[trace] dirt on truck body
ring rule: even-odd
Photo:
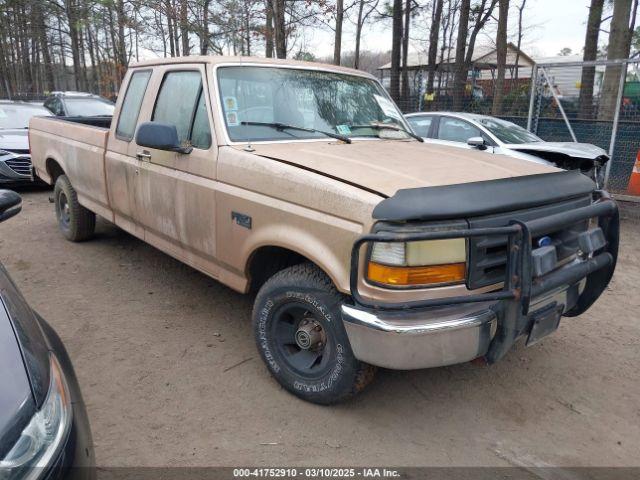
[[[34,118],[29,129],[33,163],[38,177],[53,185],[59,229],[71,241],[89,240],[93,232],[96,214],[174,257],[241,292],[257,291],[253,314],[255,343],[273,376],[290,392],[316,403],[338,402],[362,390],[373,378],[375,367],[413,369],[455,364],[483,357],[494,363],[521,337],[531,345],[557,328],[561,316],[575,316],[586,310],[603,292],[615,268],[618,240],[617,205],[581,173],[489,154],[420,143],[376,78],[362,72],[334,66],[249,58],[189,57],[145,62],[129,68],[112,120]]]

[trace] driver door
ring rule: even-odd
[[[213,138],[213,123],[205,64],[175,64],[155,68],[150,90],[156,93],[155,101],[146,103],[146,109],[142,112],[140,121],[155,121],[176,126],[181,143],[194,147],[189,154],[185,154],[134,145],[139,167],[139,176],[136,193],[136,221],[144,230],[145,241],[181,260],[213,276],[217,276],[216,255],[215,208],[217,145]]]
[[[478,128],[465,120],[458,118],[445,116],[441,116],[439,119],[434,140],[430,140],[431,143],[434,143],[468,149],[478,149],[467,144],[468,138],[479,137],[484,139],[487,146],[486,152],[493,153],[492,141]]]

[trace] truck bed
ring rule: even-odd
[[[111,117],[33,117],[30,122],[29,135],[32,160],[36,175],[45,182],[54,184],[57,164],[67,174],[78,195],[80,203],[94,211],[106,215],[109,211],[104,164]]]
[[[57,137],[75,140],[95,146],[106,148],[106,142],[111,122],[111,117],[55,117],[33,117],[30,122],[31,141],[34,142],[34,132],[44,133],[52,135]]]
[[[113,116],[96,116],[92,117],[74,116],[68,116],[66,117],[55,117],[56,120],[66,121],[67,122],[83,124],[84,125],[96,127],[109,130]]]

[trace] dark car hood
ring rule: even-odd
[[[0,431],[0,459],[6,454],[9,448],[13,445],[23,429],[36,410],[35,403],[21,351],[13,327],[3,303],[0,302]]]
[[[11,150],[28,150],[29,146],[28,137],[28,129],[0,129],[0,149]]]
[[[35,314],[9,276],[4,267],[0,263],[0,296],[11,321],[20,347],[33,394],[38,408],[42,404],[47,394],[49,385],[49,348]]]
[[[43,403],[47,395],[49,383],[49,349],[36,316],[9,276],[2,264],[0,264],[0,417],[0,457],[4,454],[3,449],[15,442],[28,420]],[[6,384],[13,387],[5,388]]]

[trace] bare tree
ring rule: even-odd
[[[518,28],[516,44],[517,52],[516,50],[515,64],[515,68],[514,73],[516,84],[519,77],[519,63],[521,51],[522,42],[524,33],[523,22],[523,15],[526,4],[526,0],[521,0],[521,4],[517,7],[518,11]]]
[[[360,67],[360,54],[362,30],[367,19],[377,8],[379,0],[358,0],[358,11],[356,23],[355,41],[354,62],[354,68],[359,69]],[[365,5],[370,6],[365,13]]]
[[[426,93],[433,93],[437,58],[438,48],[438,44],[440,25],[442,18],[443,0],[435,0],[432,5],[431,23],[429,35],[429,43],[427,67],[427,78]]]
[[[612,60],[628,58],[630,51],[631,42],[635,19],[635,10],[637,7],[637,1],[629,0],[615,0],[613,8],[613,14],[611,22],[611,29],[609,37],[609,43],[607,51],[607,59]],[[601,98],[598,113],[598,119],[607,120],[612,118],[617,107],[617,95],[620,78],[623,73],[623,66],[607,66],[604,77]],[[634,11],[633,21],[630,25],[632,7]]]
[[[585,43],[583,61],[594,61],[597,59],[598,47],[598,41],[604,4],[604,0],[591,0],[585,38]],[[595,74],[595,67],[582,67],[581,84],[579,98],[580,115],[584,118],[591,118],[593,114],[593,94]]]
[[[453,105],[455,110],[461,110],[467,78],[467,72],[465,58],[465,51],[470,11],[470,0],[462,0],[461,2],[456,47],[456,51],[454,71]]]
[[[390,76],[390,95],[395,100],[399,99],[400,93],[400,74],[401,52],[403,29],[403,18],[402,14],[403,10],[403,0],[393,0],[392,25],[392,54]]]
[[[402,97],[405,102],[408,100],[409,94],[409,69],[408,60],[409,40],[410,26],[411,20],[412,0],[405,0],[404,17],[404,23],[402,35]]]
[[[501,114],[503,105],[506,66],[507,46],[507,28],[509,5],[509,0],[499,0],[499,9],[498,28],[496,38],[496,78],[494,86],[494,93],[492,109],[492,114],[497,115]]]
[[[78,7],[74,0],[64,0],[64,7],[67,18],[69,31],[69,35],[71,42],[71,49],[73,62],[74,80],[74,87],[77,89],[83,89],[86,87],[82,82],[80,55],[80,46],[79,48],[80,41],[78,37],[78,16],[77,18]]]
[[[182,54],[185,56],[189,55],[190,51],[189,36],[189,32],[188,9],[187,0],[180,0],[180,20],[179,18],[181,35],[182,45]]]
[[[43,59],[46,82],[46,89],[52,92],[55,88],[53,65],[51,58],[49,46],[47,37],[47,33],[42,4],[36,1],[33,5],[33,23],[35,31],[34,35],[38,40]]]
[[[265,54],[267,58],[272,58],[274,51],[274,38],[273,15],[273,0],[266,0],[265,5],[265,40],[266,44],[265,49]]]
[[[116,66],[119,78],[120,81],[124,76],[128,62],[126,50],[125,33],[125,24],[127,21],[124,5],[124,0],[116,0],[116,10],[118,31],[117,36],[118,40],[117,61]]]
[[[277,58],[286,58],[287,52],[286,38],[285,9],[285,0],[272,0],[273,11],[274,31],[275,49]]]
[[[344,8],[344,4],[343,0],[336,0],[336,20],[334,42],[334,51],[333,62],[336,66],[341,64],[341,55],[342,33],[343,24]]]
[[[472,63],[477,37],[480,32],[485,26],[488,21],[491,17],[498,0],[482,0],[477,4],[476,4],[471,8],[470,19],[473,19],[473,25],[469,36],[468,43],[465,55],[465,65],[467,70],[469,69]]]
[[[446,14],[443,14],[441,25],[442,35],[442,40],[440,48],[439,62],[440,64],[444,63],[449,64],[451,59],[453,40],[453,36],[456,29],[456,20],[460,5],[460,0],[447,0],[447,5]],[[450,72],[447,71],[445,76],[443,71],[438,77],[438,91],[444,85],[448,86]]]

